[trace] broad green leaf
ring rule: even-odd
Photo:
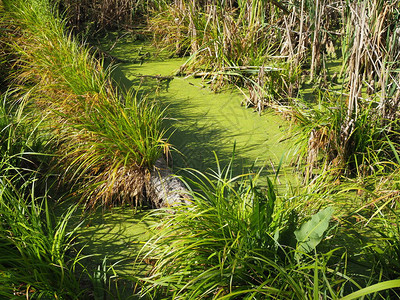
[[[329,222],[333,213],[333,207],[327,207],[316,214],[312,216],[310,220],[303,224],[302,224],[300,228],[294,232],[298,243],[298,247],[297,249],[301,252],[307,253],[315,249],[318,244],[320,243],[324,236],[325,232],[328,228]]]

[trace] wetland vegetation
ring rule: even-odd
[[[54,299],[398,299],[400,292],[400,231],[398,199],[400,182],[399,109],[400,2],[396,0],[317,0],[313,1],[237,0],[220,1],[202,0],[0,0],[0,154],[0,295],[5,298]],[[160,204],[152,186],[155,174],[163,173],[160,158],[177,173],[186,189],[182,204],[151,209]]]

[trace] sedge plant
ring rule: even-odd
[[[90,207],[98,203],[108,204],[121,199],[132,202],[140,197],[149,176],[149,170],[162,153],[168,151],[168,144],[164,139],[164,132],[161,126],[162,113],[156,106],[144,99],[138,99],[134,91],[123,93],[116,89],[111,79],[109,70],[104,70],[101,61],[96,60],[92,54],[66,31],[65,23],[58,17],[48,0],[12,1],[5,0],[2,18],[10,23],[19,25],[14,29],[18,32],[9,42],[18,58],[15,80],[30,90],[26,90],[32,109],[48,113],[47,125],[59,142],[58,159],[57,168],[61,170],[66,183],[80,187],[82,197]]]
[[[137,281],[142,287],[142,295],[166,297],[173,299],[232,299],[236,298],[249,299],[264,297],[295,299],[306,299],[310,289],[319,294],[318,286],[333,287],[334,283],[311,286],[307,283],[313,277],[312,272],[325,274],[316,280],[320,283],[329,272],[324,270],[328,259],[319,261],[314,259],[315,247],[321,242],[328,227],[333,210],[329,207],[321,211],[299,227],[299,220],[295,204],[289,200],[285,202],[276,195],[274,185],[271,180],[267,179],[265,190],[256,185],[258,174],[246,174],[234,176],[232,172],[232,162],[225,168],[221,167],[217,161],[217,170],[206,174],[190,169],[191,176],[188,180],[193,206],[185,208],[179,207],[173,208],[173,214],[165,215],[162,210],[154,213],[163,217],[157,226],[159,232],[146,243],[138,257],[140,263],[149,262],[152,266],[147,277],[137,277]]]
[[[0,116],[0,294],[2,298],[10,299],[18,297],[33,298],[78,298],[85,292],[80,285],[79,275],[74,268],[80,264],[81,256],[80,252],[75,252],[74,245],[75,232],[78,227],[71,228],[68,224],[77,207],[71,206],[62,216],[56,217],[52,214],[51,203],[47,194],[36,194],[37,188],[44,180],[40,173],[41,162],[46,156],[38,151],[43,150],[45,138],[38,130],[38,121],[24,113],[22,104],[15,101],[15,91],[10,90],[1,95]]]
[[[305,178],[307,182],[318,174],[328,175],[332,178],[337,178],[343,175],[352,176],[356,175],[365,177],[377,172],[381,172],[384,167],[383,161],[392,156],[389,144],[384,139],[386,128],[382,127],[382,123],[374,103],[364,103],[357,117],[349,127],[343,128],[347,114],[347,106],[343,97],[328,92],[320,94],[319,105],[305,104],[305,107],[296,107],[293,117],[297,139],[293,148],[296,154],[298,167],[305,167]],[[343,136],[348,134],[348,138],[344,141]]]
[[[33,193],[29,196],[23,196],[35,187],[33,182],[26,183],[26,190],[17,189],[9,182],[2,182],[0,189],[0,211],[1,215],[0,238],[1,242],[0,251],[0,295],[7,298],[14,296],[23,296],[27,298],[44,298],[55,297],[61,299],[65,298],[78,299],[86,292],[81,289],[79,275],[75,270],[83,256],[77,251],[74,255],[74,232],[77,228],[71,229],[67,225],[76,207],[71,207],[60,219],[53,218],[47,197],[38,197]]]

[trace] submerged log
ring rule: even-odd
[[[192,76],[196,78],[203,77],[201,78],[206,78],[223,75],[238,76],[242,76],[243,73],[246,73],[255,75],[259,74],[260,71],[267,72],[279,72],[283,70],[282,68],[278,68],[266,66],[239,66],[233,67],[226,67],[222,69],[220,70],[222,71],[213,71],[195,72],[187,76]],[[180,75],[185,73],[181,72],[177,74]]]
[[[150,200],[152,204],[157,208],[165,208],[182,205],[191,205],[191,198],[186,187],[183,183],[178,177],[174,176],[171,170],[168,166],[164,158],[161,158],[156,161],[150,173],[150,178],[146,185],[146,195]]]

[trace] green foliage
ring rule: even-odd
[[[0,250],[0,294],[11,299],[13,294],[21,296],[44,298],[54,297],[62,299],[67,298],[79,299],[84,293],[79,284],[79,280],[75,273],[75,268],[82,258],[79,253],[72,254],[74,234],[75,229],[68,229],[67,225],[76,207],[72,207],[58,220],[52,216],[46,197],[40,198],[32,195],[26,199],[9,184],[2,183],[0,187],[0,213],[1,217],[0,234],[1,245]],[[31,183],[26,187],[32,189]]]
[[[45,150],[51,151],[51,141],[47,140],[44,132],[40,132],[39,128],[42,120],[33,116],[25,111],[25,107],[22,100],[18,96],[15,90],[8,90],[0,96],[0,154],[1,158],[0,163],[0,180],[10,180],[15,184],[19,183],[23,186],[24,182],[24,178],[29,178],[32,173],[40,173],[42,165],[46,157]]]
[[[190,169],[191,178],[190,183],[193,206],[188,208],[173,208],[173,215],[166,216],[157,224],[158,232],[145,246],[140,257],[141,261],[155,261],[155,264],[147,278],[138,278],[138,282],[143,281],[143,295],[164,295],[174,298],[195,299],[203,298],[224,299],[239,297],[246,299],[268,295],[274,297],[282,296],[299,299],[306,298],[307,290],[315,288],[307,284],[310,275],[310,266],[317,265],[317,273],[323,266],[325,258],[318,262],[308,255],[300,263],[295,260],[296,249],[290,246],[296,243],[294,233],[298,223],[292,205],[289,200],[284,201],[276,196],[274,184],[268,178],[265,192],[256,186],[258,175],[248,174],[232,177],[231,164],[223,169],[217,163],[217,170],[207,175]],[[328,209],[321,212],[298,231],[302,233],[306,231],[312,236],[313,248],[321,239],[332,211]],[[317,228],[307,228],[319,217],[322,225]],[[298,234],[300,245],[307,245],[305,238]],[[317,231],[320,235],[314,237]]]
[[[339,299],[342,300],[346,300],[359,299],[359,298],[367,295],[376,293],[381,291],[384,290],[396,288],[400,288],[400,280],[398,279],[396,280],[392,280],[379,283],[375,284],[359,290],[348,295],[342,298]]]
[[[42,153],[36,151],[44,149],[44,138],[37,130],[40,121],[31,118],[28,114],[24,114],[24,105],[15,101],[15,93],[10,90],[3,94],[0,109],[0,296],[7,298],[14,298],[24,296],[28,298],[80,298],[85,291],[81,289],[75,268],[83,257],[78,253],[74,253],[74,234],[77,228],[72,229],[67,225],[76,209],[75,205],[71,207],[58,219],[52,213],[47,194],[38,196],[34,193],[43,178],[39,174]]]
[[[369,252],[373,254],[376,266],[382,270],[382,275],[385,280],[398,278],[400,274],[400,219],[398,209],[389,208],[393,201],[393,197],[388,197],[387,201],[376,206],[376,212],[372,215],[368,221],[369,226],[374,233],[378,236],[376,244],[375,242],[368,248]]]
[[[296,130],[297,140],[294,149],[298,156],[298,162],[303,164],[306,168],[306,181],[315,175],[314,169],[326,171],[332,171],[323,175],[351,175],[366,176],[381,171],[391,164],[390,160],[394,157],[389,143],[383,139],[388,128],[382,123],[374,103],[364,103],[358,114],[357,118],[352,121],[350,125],[346,125],[347,115],[347,109],[344,99],[329,93],[322,93],[319,100],[319,104],[312,106],[308,105],[304,108],[298,107],[294,113],[294,121],[297,125]],[[396,133],[392,133],[391,138],[396,139]],[[348,135],[347,140],[343,139],[343,135]]]
[[[33,110],[45,112],[49,121],[45,123],[59,141],[59,159],[58,167],[63,171],[65,180],[70,184],[74,183],[79,187],[90,206],[100,202],[110,204],[114,201],[123,199],[128,202],[132,202],[140,196],[147,178],[146,172],[161,155],[168,152],[168,143],[163,139],[164,132],[161,125],[162,113],[154,104],[145,99],[137,99],[136,94],[133,90],[127,93],[115,89],[108,70],[104,70],[102,62],[95,59],[84,46],[79,45],[74,38],[66,33],[64,22],[54,15],[48,0],[14,1],[5,0],[4,4],[8,20],[19,26],[21,33],[9,42],[18,58],[19,73],[16,79],[30,88],[26,91]]]
[[[328,228],[330,220],[334,211],[332,207],[327,207],[311,217],[311,219],[305,223],[302,224],[299,229],[294,232],[295,235],[298,242],[298,248],[299,252],[309,253],[315,249],[317,245],[321,242],[324,237],[325,233]]]

